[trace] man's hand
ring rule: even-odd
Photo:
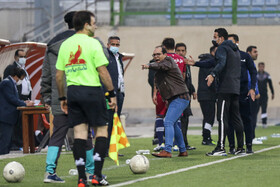
[[[207,86],[210,87],[214,80],[214,77],[212,75],[208,75],[205,80],[207,80]]]
[[[111,97],[109,102],[108,103],[108,104],[111,109],[115,109],[117,103],[116,102],[116,97]]]
[[[149,65],[143,64],[145,65],[140,65],[142,66],[142,70],[147,69],[149,69]]]
[[[45,103],[45,106],[48,110],[52,107],[50,105],[46,104]]]
[[[195,92],[191,95],[193,96],[193,100],[196,100],[197,98],[197,93]]]
[[[65,114],[69,114],[68,113],[67,100],[62,100],[61,102],[60,100],[61,109]]]
[[[28,106],[34,106],[34,102],[30,100],[25,100],[27,101],[24,101],[27,107]]]
[[[189,60],[188,58],[184,59],[185,64],[192,66],[194,66],[196,62],[194,60],[192,56],[189,56]]]
[[[250,89],[247,95],[248,96],[250,96],[253,102],[254,100],[255,102],[256,96],[255,95],[255,91],[252,89]]]
[[[156,94],[154,94],[152,99],[154,104],[157,105],[158,103],[157,102],[157,98]]]
[[[272,94],[272,101],[274,98],[274,94]]]
[[[260,98],[260,94],[257,94],[255,98],[255,99],[259,99]]]

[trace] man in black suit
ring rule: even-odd
[[[120,38],[117,36],[112,36],[108,38],[107,48],[109,55],[109,64],[107,67],[108,71],[110,74],[115,91],[116,92],[117,102],[116,112],[118,113],[118,116],[120,116],[122,109],[124,98],[124,72],[122,59],[123,55],[119,53],[120,42]],[[113,117],[115,112],[116,111],[111,109],[109,110],[108,111],[109,118],[108,135],[108,148],[109,148],[112,129],[113,123]]]
[[[28,101],[23,101],[19,99],[18,91],[16,86],[21,84],[26,75],[24,70],[16,67],[12,69],[11,68],[10,75],[0,83],[0,155],[4,154],[8,154],[10,150],[9,147],[10,144],[14,126],[17,122],[19,116],[19,112],[17,109],[18,106],[32,106],[34,102],[27,100]]]

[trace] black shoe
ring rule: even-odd
[[[229,152],[227,153],[230,154],[235,155],[235,151],[236,153],[235,148],[230,148]]]
[[[160,144],[157,142],[159,142],[158,138],[156,138],[152,140],[152,145]]]
[[[186,149],[189,150],[195,150],[197,148],[193,147],[192,147],[188,145],[187,147],[186,145]]]
[[[206,156],[227,156],[226,151],[224,149],[218,148],[216,147],[212,152],[206,153]]]
[[[123,157],[125,155],[123,154],[118,154],[119,157]]]
[[[246,148],[246,153],[249,154],[253,154],[254,153],[252,149],[252,145],[247,145]]]
[[[245,155],[246,154],[244,149],[242,148],[237,148],[236,153],[235,151],[235,155]]]
[[[89,186],[86,180],[82,179],[79,179],[78,183],[78,187],[88,187]]]
[[[216,145],[216,143],[211,139],[205,139],[202,141],[202,145]]]

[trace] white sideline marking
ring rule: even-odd
[[[138,179],[125,182],[113,185],[109,185],[112,187],[115,187],[132,184],[138,182],[147,180],[151,179],[158,178],[174,174],[184,172],[190,170],[199,168],[209,166],[215,164],[220,163],[231,160],[252,155],[253,154],[245,154],[247,155],[242,155],[236,156],[229,158],[219,160],[207,163],[202,164],[189,167],[180,169],[165,173],[161,174],[158,174],[154,176],[146,177]],[[255,151],[255,154],[267,151],[278,148],[280,148],[280,145],[276,146],[275,146],[267,148],[261,150]]]

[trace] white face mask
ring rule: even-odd
[[[22,84],[22,80],[20,78],[16,84],[18,85],[18,86]]]
[[[26,61],[26,58],[19,58],[19,59],[18,63],[22,66],[25,65]]]

